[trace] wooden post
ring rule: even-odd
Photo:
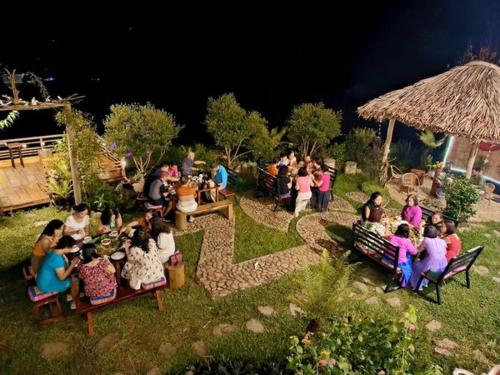
[[[388,158],[390,150],[390,145],[391,145],[395,121],[394,119],[390,119],[387,131],[386,140],[384,146],[382,158],[380,167],[379,176],[379,184],[385,185],[387,180],[388,168],[389,164],[388,163]]]
[[[76,155],[75,151],[73,147],[74,131],[72,124],[68,123],[66,126],[67,141],[68,145],[69,159],[71,170],[74,196],[75,204],[80,204],[82,200],[81,186],[79,173],[77,168],[76,161]],[[65,110],[71,111],[71,104],[65,104]]]
[[[466,176],[468,178],[470,178],[472,174],[472,170],[474,165],[475,160],[479,150],[479,143],[473,143],[469,154],[469,158],[467,163]]]

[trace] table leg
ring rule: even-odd
[[[23,160],[21,147],[18,148],[20,163],[24,169],[24,162]]]
[[[13,154],[12,150],[13,149],[9,148],[9,153],[11,161],[12,167],[15,168],[16,168],[15,165]]]

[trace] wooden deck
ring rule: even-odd
[[[48,193],[44,191],[46,182],[42,164],[38,161],[38,157],[29,157],[24,159],[25,167],[20,166],[18,158],[16,161],[16,168],[12,168],[9,161],[0,163],[0,212],[7,211],[49,203],[50,199]]]
[[[0,160],[0,212],[13,211],[17,209],[25,208],[50,203],[51,199],[49,195],[46,191],[46,181],[43,167],[38,156],[24,158],[24,168],[20,165],[18,157],[15,159],[16,169],[11,166],[10,160]],[[112,160],[101,154],[100,157],[100,164],[103,170],[99,177],[104,181],[109,182],[115,182],[121,180],[121,171]]]

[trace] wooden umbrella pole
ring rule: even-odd
[[[390,119],[387,131],[385,144],[384,145],[383,153],[380,167],[379,176],[379,180],[380,184],[385,185],[387,180],[388,168],[388,160],[393,133],[395,123],[395,119]]]
[[[76,204],[80,204],[82,201],[82,196],[81,189],[80,178],[78,170],[76,163],[76,155],[75,151],[73,147],[74,133],[73,125],[70,122],[67,126],[66,130],[68,146],[69,159],[72,177],[74,198]],[[71,104],[65,105],[65,110],[71,111]]]
[[[477,143],[473,143],[472,146],[471,150],[469,154],[469,158],[467,163],[466,176],[467,178],[471,178],[472,174],[472,170],[474,165],[475,160],[478,154],[479,148],[479,142]]]

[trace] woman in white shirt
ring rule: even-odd
[[[64,225],[63,234],[68,235],[72,237],[77,241],[90,234],[90,219],[88,213],[88,207],[84,204],[80,204],[73,207],[74,212],[66,220]]]
[[[172,229],[166,222],[162,221],[158,221],[154,223],[153,232],[154,239],[156,240],[158,249],[158,254],[162,263],[168,262],[170,257],[175,254],[175,242]]]

